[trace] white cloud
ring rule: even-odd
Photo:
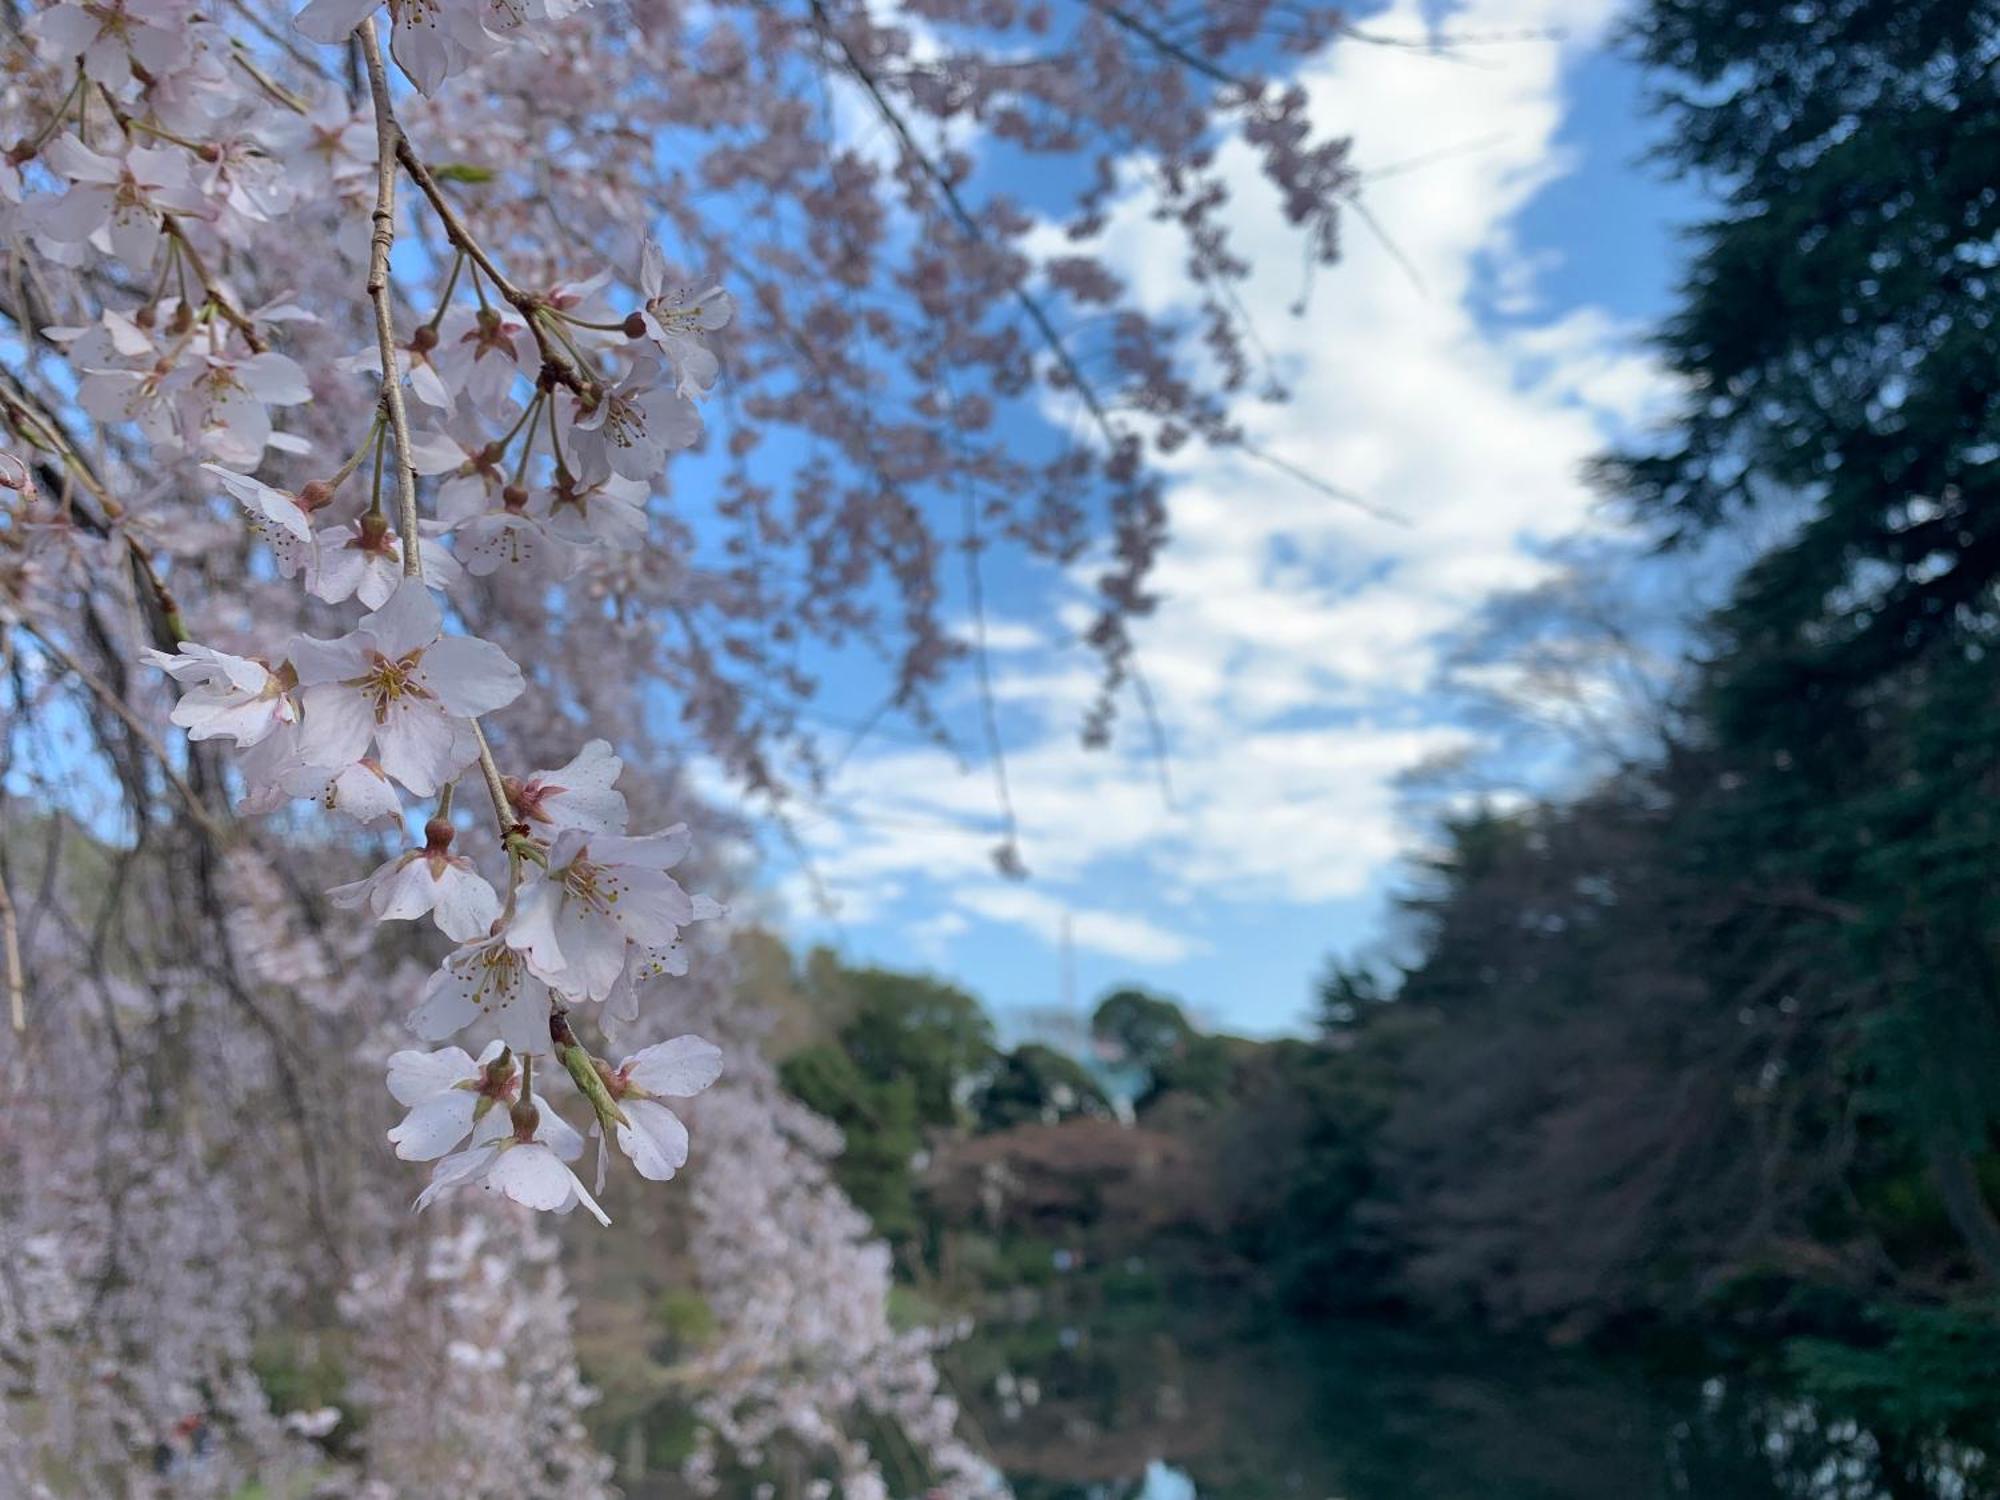
[[[1141,918],[1108,911],[1071,907],[1045,891],[1023,884],[979,887],[962,893],[959,904],[978,915],[1027,929],[1052,946],[1061,942],[1065,917],[1069,922],[1071,940],[1079,946],[1113,957],[1141,962],[1174,963],[1203,947],[1185,934]]]
[[[1448,16],[1449,32],[1567,34],[1480,49],[1473,63],[1348,43],[1303,76],[1319,118],[1355,135],[1360,166],[1433,158],[1370,187],[1366,206],[1393,248],[1350,217],[1343,264],[1320,276],[1309,313],[1297,319],[1298,247],[1246,149],[1227,147],[1222,162],[1238,189],[1235,231],[1262,268],[1243,300],[1295,395],[1288,406],[1247,405],[1238,415],[1258,445],[1404,519],[1401,526],[1338,503],[1242,455],[1184,450],[1171,464],[1172,543],[1156,578],[1165,603],[1136,630],[1140,660],[1170,746],[1171,806],[1143,723],[1129,704],[1117,745],[1103,753],[1076,746],[1077,717],[1095,687],[1091,661],[1042,649],[1057,631],[997,616],[991,625],[996,697],[1011,716],[1007,770],[1033,886],[1000,882],[989,861],[1000,832],[990,768],[965,772],[941,751],[871,747],[849,760],[829,797],[844,809],[802,828],[821,875],[859,920],[887,915],[900,898],[1025,929],[1052,943],[1067,909],[1076,946],[1131,961],[1170,963],[1211,945],[1203,930],[1219,902],[1319,903],[1362,894],[1410,841],[1397,819],[1396,776],[1421,760],[1464,743],[1466,731],[1435,719],[1426,700],[1443,634],[1469,620],[1490,595],[1547,578],[1546,544],[1592,524],[1593,502],[1580,470],[1614,430],[1644,418],[1662,389],[1631,333],[1591,308],[1527,325],[1543,260],[1515,245],[1512,217],[1567,164],[1556,145],[1562,64],[1602,26],[1611,0],[1475,0]],[[1137,210],[1114,219],[1103,249],[1150,310],[1173,313],[1188,302],[1178,237]],[[1424,35],[1421,8],[1405,2],[1367,23],[1373,35]],[[1071,635],[1085,614],[1080,581],[1062,623]],[[1481,323],[1481,301],[1517,321]]]

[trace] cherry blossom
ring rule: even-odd
[[[449,852],[455,831],[447,820],[433,819],[426,827],[426,843],[383,864],[362,881],[333,888],[327,894],[336,905],[350,908],[364,906],[379,920],[409,920],[431,913],[442,933],[460,943],[486,936],[500,913],[500,902],[489,883],[477,874],[469,858]]]
[[[647,485],[612,474],[586,484],[568,473],[557,474],[551,494],[547,525],[553,535],[577,547],[624,553],[644,545],[647,531],[645,504]]]
[[[714,383],[719,367],[716,357],[700,336],[726,328],[734,315],[734,303],[725,290],[713,286],[696,290],[670,282],[664,256],[657,243],[649,238],[643,245],[640,284],[643,301],[639,317],[644,333],[657,346],[676,376],[678,394],[689,399],[706,395]]]
[[[549,524],[547,497],[532,497],[524,487],[510,483],[501,490],[501,505],[496,509],[480,509],[469,515],[446,513],[457,552],[462,556],[464,572],[482,578],[500,571],[538,572],[559,578],[568,577],[574,565],[573,549]]]
[[[385,605],[364,618],[356,630],[331,642],[301,635],[292,642],[289,653],[300,684],[303,714],[299,751],[306,762],[333,770],[359,760],[373,743],[381,769],[416,795],[428,796],[472,762],[478,752],[469,719],[509,705],[524,689],[520,671],[499,648],[473,637],[443,636],[440,608],[422,582],[406,577]]]
[[[566,1215],[580,1205],[606,1227],[612,1222],[567,1163],[581,1154],[582,1138],[550,1110],[517,1104],[509,1114],[491,1113],[475,1128],[471,1146],[439,1161],[415,1206],[419,1212],[443,1194],[474,1184],[532,1208]]]
[[[370,512],[349,523],[324,529],[315,534],[307,573],[307,590],[315,596],[333,604],[354,597],[370,609],[381,609],[395,592],[403,576],[403,542],[381,515]],[[434,589],[450,589],[462,579],[459,563],[441,543],[427,536],[418,541],[425,582]]]
[[[73,183],[63,199],[49,206],[39,219],[40,232],[60,242],[87,242],[116,255],[135,271],[143,272],[152,266],[163,238],[163,215],[182,213],[199,216],[207,211],[207,201],[196,187],[185,154],[164,147],[130,146],[117,156],[100,155],[73,136],[62,135],[43,154],[50,167]]]
[[[521,890],[516,916],[506,930],[506,941],[524,955],[531,970],[563,993],[593,1000],[606,999],[625,967],[628,941],[647,947],[667,947],[696,916],[692,900],[668,871],[686,855],[691,840],[686,825],[677,825],[652,836],[627,837],[572,828],[561,830],[545,856],[544,870]]]
[[[533,1054],[549,1050],[550,987],[502,934],[467,943],[453,952],[431,976],[409,1021],[411,1029],[424,1040],[444,1040],[477,1023],[486,1022],[516,1053]]]
[[[404,1050],[388,1058],[387,1085],[394,1099],[409,1108],[403,1120],[387,1134],[401,1160],[433,1161],[445,1156],[472,1134],[475,1146],[500,1138],[510,1108],[520,1095],[522,1076],[518,1063],[502,1042],[495,1040],[475,1060],[457,1046],[432,1052]],[[538,1136],[567,1161],[581,1155],[582,1140],[537,1091],[532,1100],[542,1118]]]
[[[505,787],[514,813],[529,825],[552,831],[566,828],[591,833],[624,834],[628,817],[626,799],[615,787],[624,765],[605,739],[590,740],[567,764],[554,770],[532,772],[526,779],[508,778]]]
[[[54,56],[79,59],[88,76],[121,95],[132,82],[131,63],[136,61],[155,75],[167,74],[188,55],[183,7],[121,0],[101,0],[88,4],[67,0],[32,17],[28,30]]]
[[[185,381],[176,390],[181,431],[192,439],[187,444],[232,465],[255,466],[275,437],[269,407],[298,405],[311,400],[311,389],[300,366],[282,354],[267,351],[244,355],[205,353],[189,365]]]
[[[387,1134],[401,1160],[434,1161],[457,1147],[497,1104],[503,1111],[519,1093],[518,1070],[503,1044],[495,1040],[475,1060],[460,1048],[452,1047],[430,1052],[405,1049],[388,1058],[387,1087],[397,1102],[409,1107],[404,1119]]]
[[[626,1028],[640,1019],[645,989],[659,979],[685,976],[690,970],[690,958],[685,946],[678,942],[664,947],[633,945],[628,951],[626,965],[604,1001],[602,1027],[608,1039],[621,1039]],[[719,915],[722,909],[709,898],[697,894],[693,899],[697,919],[712,914]]]
[[[287,179],[301,201],[321,201],[368,176],[372,163],[374,141],[367,119],[355,111],[339,89],[315,88],[297,112],[285,111],[262,125],[265,144],[285,166]]]
[[[525,320],[512,308],[468,307],[459,303],[446,312],[437,331],[437,343],[432,362],[445,391],[463,393],[480,412],[496,420],[508,415],[509,395],[521,379],[532,379],[539,370],[539,352]]]
[[[377,761],[364,757],[331,769],[305,760],[296,726],[286,726],[239,756],[237,766],[247,788],[238,809],[249,814],[270,813],[295,798],[315,802],[327,811],[342,814],[365,826],[401,820],[404,808],[394,785]]]
[[[145,657],[181,684],[191,684],[172,711],[172,722],[186,729],[192,740],[227,738],[242,747],[258,746],[282,726],[296,723],[299,713],[284,672],[273,672],[266,664],[183,640],[176,655],[150,648]]]
[[[311,567],[314,542],[310,513],[325,503],[324,486],[308,486],[299,496],[270,486],[252,477],[212,463],[203,465],[241,505],[255,534],[268,541],[282,577],[290,578]]]
[[[453,395],[439,373],[435,361],[436,333],[426,327],[420,327],[405,344],[399,345],[396,354],[396,367],[399,375],[407,382],[410,394],[439,413],[448,413],[453,405]],[[381,351],[370,347],[335,362],[335,368],[344,373],[365,373],[379,377],[382,371]]]
[[[560,446],[580,476],[590,481],[614,474],[628,480],[649,481],[660,472],[670,451],[693,445],[701,437],[701,419],[690,401],[661,382],[661,369],[649,361],[638,361],[618,386],[593,389],[562,404],[565,432]]]
[[[472,60],[492,50],[497,41],[482,29],[476,9],[461,0],[402,0],[390,6],[394,20],[391,48],[394,58],[421,92],[432,95],[451,73],[463,70]],[[381,0],[310,0],[294,21],[301,33],[315,41],[331,44],[342,42],[381,5]]]
[[[670,1180],[688,1159],[689,1139],[686,1127],[674,1112],[658,1100],[662,1097],[689,1098],[708,1088],[722,1074],[723,1054],[713,1043],[692,1035],[684,1035],[644,1048],[605,1073],[605,1087],[626,1118],[615,1127],[617,1143],[642,1177],[657,1181]],[[604,1173],[600,1154],[600,1184]]]

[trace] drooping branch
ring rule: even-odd
[[[387,413],[396,451],[395,472],[403,574],[422,581],[423,569],[411,431],[404,399],[393,313],[389,262],[395,234],[397,149],[402,134],[393,112],[384,63],[372,16],[357,29],[373,106],[377,145],[376,184],[367,284],[382,371],[380,400]]]

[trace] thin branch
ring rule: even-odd
[[[1165,728],[1148,681],[1141,668],[1135,648],[1129,663],[1129,676],[1148,728],[1164,804],[1171,811],[1178,807],[1172,780],[1170,750]]]
[[[3,873],[0,873],[0,949],[4,949],[5,980],[12,1028],[18,1034],[26,1031],[25,978],[15,909]]]
[[[371,301],[382,368],[381,395],[397,449],[398,532],[401,540],[403,576],[421,581],[423,577],[416,490],[409,423],[401,386],[389,280],[389,257],[393,246],[397,152],[401,131],[393,114],[386,73],[373,17],[369,17],[358,28],[374,109],[377,144],[377,188],[367,289]]]
[[[979,692],[981,723],[992,768],[996,798],[1003,821],[1003,841],[995,853],[996,864],[1004,876],[1023,879],[1027,873],[1020,856],[1018,823],[1011,795],[1003,740],[999,725],[992,682],[983,581],[980,556],[984,544],[980,533],[976,501],[969,487],[961,495],[964,533],[961,545],[965,555],[966,586],[973,619],[975,674]]]
[[[1267,465],[1312,488],[1325,496],[1353,507],[1374,518],[1390,524],[1407,527],[1413,523],[1404,515],[1330,483],[1290,460],[1284,458],[1245,438],[1238,438],[1230,446],[1249,457]]]
[[[470,721],[478,752],[478,763],[495,811],[503,841],[513,829],[517,820],[505,787],[504,779],[490,748],[481,723],[475,718]]]
[[[1240,90],[1248,98],[1255,98],[1261,91],[1260,86],[1254,81],[1232,73],[1219,65],[1193,52],[1141,18],[1106,0],[1083,0],[1087,7],[1146,43],[1162,54],[1213,82]]]

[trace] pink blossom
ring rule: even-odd
[[[307,591],[330,603],[354,597],[371,610],[383,608],[404,578],[402,567],[403,541],[381,515],[366,513],[355,521],[322,529],[313,539],[306,576]],[[443,590],[456,586],[462,580],[462,568],[440,540],[419,534],[419,550],[424,568],[424,582],[431,588]]]
[[[689,399],[707,395],[718,373],[718,361],[701,336],[724,328],[734,316],[734,304],[726,291],[714,286],[699,289],[673,284],[668,277],[664,256],[656,242],[648,238],[643,247],[641,268],[642,318],[644,330],[667,361],[676,378],[678,394]]]

